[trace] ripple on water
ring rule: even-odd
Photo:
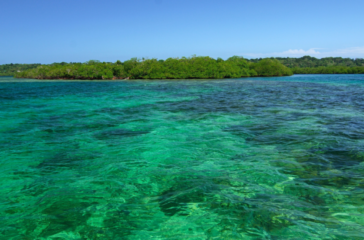
[[[47,82],[27,80],[13,83],[11,78],[1,80],[0,115],[0,219],[4,222],[0,229],[0,238],[9,239],[260,239],[364,239],[364,233],[364,104],[364,75],[305,75],[282,78],[228,79],[224,80],[128,81],[90,82],[51,81]]]

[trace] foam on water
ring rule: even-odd
[[[133,81],[40,81],[0,78],[0,203],[0,239],[364,239],[364,75],[297,75],[292,77],[213,80]]]

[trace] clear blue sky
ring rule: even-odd
[[[164,59],[170,57],[178,57],[195,55],[227,58],[236,54],[248,58],[278,56],[298,57],[308,55],[319,57],[334,56],[357,58],[364,58],[364,31],[363,18],[364,0],[307,0],[303,1],[295,0],[184,0],[98,0],[64,0],[60,1],[50,0],[0,0],[0,64],[11,63],[48,63],[65,61],[82,62],[92,59],[103,61],[127,60],[133,57],[142,57]]]

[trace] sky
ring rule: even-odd
[[[236,55],[247,58],[282,57],[300,57],[307,55],[319,58],[332,57],[364,58],[364,22],[363,18],[364,0],[307,0],[303,1],[293,0],[134,0],[98,0],[65,0],[59,1],[51,0],[0,0],[0,64],[20,63],[84,62],[92,59],[109,62],[124,61],[133,57],[165,59],[171,57],[209,56],[215,58],[220,57],[224,59]]]

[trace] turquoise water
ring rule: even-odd
[[[291,77],[212,80],[134,81],[54,81],[18,80],[7,77],[0,78],[0,239],[364,239],[364,75],[296,75]]]

